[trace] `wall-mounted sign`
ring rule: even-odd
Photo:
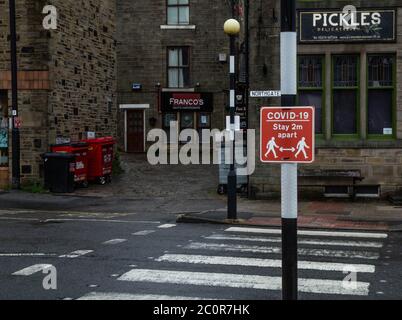
[[[256,98],[271,97],[281,97],[281,91],[275,90],[268,90],[264,91],[250,91],[250,97]]]
[[[396,10],[366,9],[357,9],[352,6],[347,6],[342,10],[308,10],[301,10],[298,12],[299,30],[299,43],[303,44],[316,43],[331,43],[354,42],[392,42],[396,41]]]
[[[175,92],[162,92],[161,107],[162,112],[190,111],[213,112],[213,95],[210,93],[197,93]]]
[[[132,90],[134,91],[138,91],[142,89],[142,84],[137,83],[133,83],[132,86]]]

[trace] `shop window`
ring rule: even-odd
[[[394,136],[393,116],[395,95],[394,89],[395,85],[394,66],[395,68],[395,57],[392,55],[368,55],[368,135],[387,136]]]
[[[211,129],[211,114],[209,113],[199,113],[197,116],[197,127],[199,136],[202,143],[209,143],[209,141],[205,141],[201,140],[202,138],[202,130],[207,129]]]
[[[189,55],[189,51],[190,51],[188,47],[177,47],[175,48],[168,48],[168,84],[169,88],[184,88],[190,86],[190,70],[189,63],[190,65],[189,59],[190,59]]]
[[[189,23],[189,0],[167,0],[167,21],[168,25],[188,25]]]
[[[163,129],[166,133],[168,138],[168,143],[170,140],[170,134],[171,122],[176,122],[177,120],[177,114],[175,113],[164,113],[163,116]]]
[[[332,95],[333,99],[332,103],[333,123],[333,134],[338,135],[358,135],[358,95],[359,91],[358,82],[358,55],[341,55],[339,56],[333,56],[333,90]]]
[[[323,74],[323,56],[300,56],[299,59],[298,91],[298,104],[305,106],[314,106],[316,115],[315,126],[316,134],[323,134],[323,108],[324,104],[323,101],[324,97]]]
[[[7,96],[6,92],[2,91],[1,93],[0,91],[0,167],[8,167],[8,132],[7,101]]]

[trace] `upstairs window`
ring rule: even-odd
[[[167,0],[167,24],[170,25],[188,25],[189,23],[189,0]]]
[[[190,86],[190,76],[189,47],[172,47],[168,49],[168,84],[169,88],[185,88]]]

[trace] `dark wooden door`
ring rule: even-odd
[[[127,113],[127,152],[132,153],[140,153],[144,152],[144,110],[128,110]]]

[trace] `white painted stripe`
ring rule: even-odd
[[[230,108],[234,108],[235,106],[235,90],[230,90]]]
[[[56,254],[37,253],[0,253],[0,257],[47,257],[56,256]]]
[[[154,261],[161,262],[183,263],[196,264],[217,265],[236,266],[255,267],[268,268],[282,268],[282,260],[262,259],[238,257],[216,256],[191,255],[177,254],[165,254]],[[358,273],[375,273],[375,265],[359,264],[348,264],[342,263],[322,262],[302,261],[298,261],[298,269],[326,271],[338,271],[342,272],[345,270],[352,270]]]
[[[281,69],[281,87],[282,95],[297,95],[297,78],[296,74],[297,70],[297,32],[281,32],[280,41],[280,51],[281,61],[280,65]]]
[[[69,254],[58,256],[61,258],[75,258],[86,255],[95,251],[91,250],[78,250],[73,252],[72,252]]]
[[[185,285],[192,285],[212,287],[247,288],[251,289],[272,290],[282,290],[282,277],[273,277],[253,275],[218,273],[209,273],[159,270],[141,269],[133,269],[120,277],[118,280],[124,281],[141,282],[166,283]],[[356,282],[356,288],[343,287],[343,281],[314,279],[299,279],[299,291],[307,293],[316,293],[366,296],[369,292],[369,283],[363,282]]]
[[[79,300],[118,300],[157,300],[164,300],[168,301],[181,300],[204,300],[203,298],[195,297],[171,296],[166,295],[138,294],[114,293],[91,292],[84,296],[76,300]]]
[[[48,269],[52,267],[52,265],[48,264],[36,264],[13,273],[13,275],[20,276],[30,276],[38,272]]]
[[[382,233],[357,232],[350,232],[328,231],[323,231],[303,230],[299,230],[297,235],[316,236],[336,237],[367,238],[386,239],[389,235]],[[240,232],[251,233],[272,234],[276,234],[281,235],[281,229],[275,229],[253,228],[232,227],[225,230],[227,232]]]
[[[103,242],[104,245],[113,245],[122,243],[127,241],[127,239],[114,239],[110,240]]]
[[[235,56],[230,56],[230,73],[233,74],[235,73]]]
[[[281,252],[281,248],[277,247],[249,246],[245,245],[233,245],[213,243],[199,243],[195,242],[190,244],[185,247],[186,249],[203,250],[223,251],[232,252],[248,252],[257,253],[280,254]],[[379,258],[379,254],[374,252],[362,251],[347,251],[339,250],[317,249],[308,249],[302,248],[298,250],[298,254],[301,255],[323,257],[349,258],[374,260]]]
[[[155,232],[154,230],[143,230],[145,231],[140,231],[132,234],[132,235],[139,236],[145,236]]]
[[[287,219],[297,219],[298,213],[298,165],[295,163],[282,163],[281,166],[281,191],[282,189],[281,198],[281,214],[282,218]]]
[[[337,240],[339,241],[331,240],[321,240],[305,239],[301,238],[303,239],[298,240],[298,244],[306,245],[335,246],[355,247],[378,248],[382,248],[383,244],[378,242],[356,241],[347,241]],[[216,235],[205,237],[205,239],[214,240],[220,240],[239,241],[262,242],[277,243],[281,243],[281,238],[277,237],[269,237],[265,238],[259,237],[246,237],[234,236]]]
[[[76,222],[74,221],[81,222],[98,222],[115,223],[134,224],[159,224],[162,222],[156,221],[143,221],[137,220],[139,221],[133,220],[127,220],[99,219],[79,219],[81,218],[74,219],[70,219],[66,218],[68,219],[49,219],[42,221],[45,223],[62,221],[71,222]]]
[[[176,227],[176,224],[166,224],[158,226],[158,228],[162,229],[166,229]]]

